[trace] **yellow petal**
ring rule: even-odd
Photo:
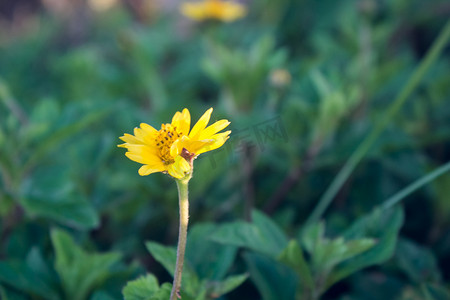
[[[213,136],[210,138],[214,141],[213,142],[205,145],[201,148],[197,150],[196,154],[198,155],[202,153],[214,150],[222,146],[228,139],[231,132],[232,131],[225,131],[227,132],[220,133]]]
[[[205,19],[206,18],[205,9],[205,5],[202,3],[183,3],[181,6],[181,13],[187,17],[192,19],[196,21],[201,21]]]
[[[177,131],[183,135],[187,135],[189,133],[190,123],[191,120],[189,111],[185,108],[186,109],[183,109],[182,113],[178,112],[177,111],[172,119],[172,123],[171,123],[173,127],[176,127]]]
[[[246,10],[244,6],[238,3],[233,3],[229,2],[227,3],[223,3],[223,4],[220,11],[216,11],[215,17],[223,21],[230,22],[242,17],[246,14]]]
[[[174,126],[178,125],[178,123],[181,118],[181,113],[177,111],[174,115],[172,119],[172,123],[171,121],[172,126]]]
[[[180,143],[181,139],[177,139],[172,145],[170,150],[170,154],[172,157],[176,157],[181,152],[182,148],[182,146],[180,149]],[[182,139],[186,137],[184,135],[184,137]]]
[[[153,127],[145,123],[141,123],[140,126],[142,129],[143,130],[148,134],[156,134],[157,132],[157,130]]]
[[[136,138],[135,136],[125,133],[124,136],[120,137],[120,139],[127,143],[132,144],[144,144],[144,142],[143,141]]]
[[[197,140],[193,140],[186,136],[185,136],[180,139],[179,139],[175,142],[174,143],[171,148],[171,153],[170,153],[172,157],[175,157],[181,153],[184,147],[188,152],[193,153],[197,155],[199,150],[206,146],[213,144],[216,141],[212,139],[199,141]]]
[[[190,128],[191,118],[190,113],[188,109],[184,108],[182,112],[183,123],[182,121],[180,125],[180,130],[183,135],[188,135]]]
[[[161,163],[162,164],[152,165],[144,165],[140,168],[138,172],[140,176],[144,176],[157,172],[161,172],[165,171],[165,168],[163,164]]]
[[[207,148],[214,143],[214,140],[210,139],[211,140],[192,141],[188,141],[184,146],[190,153],[194,153],[196,155],[202,153],[200,149]]]
[[[228,126],[231,123],[227,120],[221,120],[217,122],[216,122],[213,124],[207,127],[207,128],[200,132],[199,139],[201,140],[205,139],[209,139],[215,134]]]
[[[189,137],[193,139],[198,139],[198,136],[202,130],[206,127],[210,119],[211,114],[213,110],[213,108],[211,108],[207,110],[203,115],[197,122],[194,126],[189,134]]]
[[[145,156],[157,156],[158,150],[157,148],[151,147],[147,145],[131,144],[127,144],[126,147],[127,148],[129,152],[133,152],[133,153]]]
[[[152,153],[148,152],[130,151],[129,151],[125,153],[125,154],[128,158],[134,161],[138,162],[142,164],[149,164],[151,165],[156,164],[161,162],[161,159],[157,156]]]
[[[144,140],[144,135],[142,129],[141,129],[137,127],[135,127],[134,130],[134,136],[138,139],[142,141]]]

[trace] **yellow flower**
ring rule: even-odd
[[[231,22],[242,17],[246,14],[246,8],[242,4],[230,2],[219,0],[202,0],[204,1],[186,3],[182,4],[181,9],[182,14],[196,21],[202,21],[210,19],[213,19],[227,22]]]
[[[161,125],[161,129],[159,131],[147,124],[141,123],[139,128],[134,128],[134,135],[126,134],[119,138],[126,143],[117,146],[127,148],[126,156],[130,159],[144,165],[139,170],[139,175],[145,176],[155,172],[162,172],[167,173],[173,177],[179,179],[184,177],[192,171],[192,160],[202,153],[216,149],[222,146],[229,137],[230,131],[218,133],[231,123],[226,120],[220,120],[207,127],[213,108],[208,109],[190,131],[191,118],[188,109],[185,108],[182,112],[176,112],[172,119],[171,123]]]

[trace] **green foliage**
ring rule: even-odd
[[[116,253],[96,254],[88,254],[76,244],[68,234],[59,230],[54,230],[51,235],[53,246],[55,250],[55,268],[61,280],[64,291],[65,299],[81,300],[86,298],[93,290],[102,284],[112,275],[112,267],[120,260],[120,254]]]
[[[133,281],[128,282],[126,286],[124,287],[123,292],[125,300],[159,300],[168,299],[170,295],[171,288],[172,288],[171,284],[164,284],[160,287],[158,281],[152,274],[148,274]]]
[[[364,237],[368,237],[376,240],[376,244],[367,251],[346,261],[339,265],[327,281],[327,287],[342,279],[363,268],[376,264],[381,264],[390,258],[394,253],[396,245],[398,234],[404,220],[403,211],[399,208],[395,208],[390,210],[376,210],[372,213],[358,220],[344,233],[344,237],[348,239],[360,239]]]
[[[407,274],[411,281],[420,284],[426,282],[439,282],[441,279],[441,275],[438,269],[436,259],[430,250],[415,244],[411,241],[404,239],[400,239],[396,250],[395,257],[401,270]]]
[[[17,261],[11,261],[7,262],[0,262],[0,281],[3,283],[15,288],[16,289],[28,293],[32,295],[39,296],[44,299],[59,299],[56,293],[52,289],[49,284],[46,280],[40,277],[40,274],[30,268],[25,262]],[[8,292],[5,292],[5,297],[9,297]],[[14,295],[10,297],[14,299]]]
[[[232,266],[236,258],[237,248],[233,246],[225,246],[211,241],[210,236],[213,236],[216,230],[216,226],[208,223],[202,223],[194,225],[189,229],[187,251],[186,255],[193,269],[195,269],[199,277],[212,280],[222,280]]]
[[[38,11],[27,1],[1,1],[0,16],[0,298],[11,300],[69,300],[168,299],[176,257],[175,246],[178,221],[175,183],[161,173],[142,178],[136,173],[140,164],[127,160],[117,138],[145,121],[159,130],[159,124],[169,122],[174,112],[189,107],[193,123],[208,107],[214,107],[214,118],[231,120],[232,136],[222,148],[198,157],[189,190],[191,213],[181,294],[184,300],[239,299],[289,300],[296,299],[407,300],[449,299],[450,208],[449,204],[450,90],[447,1],[398,1],[352,0],[332,1],[263,0],[246,2],[249,15],[235,23],[198,23],[187,20],[171,5],[157,5],[155,1],[119,1],[105,11],[94,7],[91,1],[39,1]],[[273,79],[283,73],[282,84]]]
[[[275,41],[270,37],[264,37],[258,41],[248,50],[231,50],[222,45],[215,43],[209,43],[209,48],[210,56],[203,61],[203,68],[208,75],[218,83],[222,85],[230,104],[242,110],[246,110],[253,106],[254,102],[259,96],[270,71],[283,66],[286,60],[287,54],[285,50],[275,50]]]
[[[302,290],[306,291],[308,290],[312,291],[315,285],[312,272],[307,262],[304,257],[303,251],[299,244],[296,240],[291,240],[288,245],[279,256],[279,261],[280,261],[295,271],[298,275],[302,286]]]
[[[217,260],[210,262],[207,260],[203,260],[196,265],[197,269],[201,271],[205,269],[205,267],[210,268],[215,266],[219,269],[220,275],[218,277],[204,276],[209,274],[199,274],[192,268],[189,260],[190,256],[188,252],[183,269],[182,282],[182,290],[188,298],[201,300],[202,299],[213,299],[218,298],[234,289],[243,283],[247,278],[248,274],[233,275],[224,277],[231,264],[226,264],[224,269],[220,272],[220,268],[224,266],[223,261]],[[176,248],[166,247],[154,242],[146,242],[147,248],[154,258],[173,276],[176,260]],[[201,231],[212,229],[212,225],[204,225],[194,227],[192,231],[196,234]],[[226,259],[227,254],[225,250],[224,255],[219,255],[219,259],[222,258]],[[201,250],[208,249],[207,245]],[[208,248],[212,251],[212,246]],[[192,244],[189,245],[192,250]],[[228,247],[222,247],[224,250]],[[207,264],[212,264],[212,266]]]
[[[294,272],[290,269],[270,258],[269,257],[254,253],[244,253],[244,258],[250,273],[250,277],[259,290],[261,295],[264,300],[287,299],[295,299],[296,284],[297,279]]]
[[[165,269],[173,276],[175,270],[176,260],[176,249],[171,247],[166,247],[154,242],[147,242],[146,244],[147,248],[152,255],[158,262],[162,264]],[[187,262],[183,268],[183,272],[182,281],[184,284],[183,288],[187,293],[193,297],[195,297],[200,289],[200,282],[198,277],[196,273],[190,268]]]
[[[281,229],[276,226],[275,223],[266,216],[256,210],[252,212],[252,223],[242,222],[241,221],[220,225],[217,230],[211,238],[212,240],[222,244],[227,244],[239,247],[243,247],[275,257],[281,252],[288,241]]]
[[[268,299],[273,299],[286,283],[284,279],[279,282],[278,290],[272,290],[271,287],[276,285],[276,281],[266,275],[267,269],[273,269],[273,258],[278,260],[293,270],[298,276],[299,280],[296,295],[303,295],[307,299],[315,299],[324,293],[330,286],[363,268],[383,263],[393,255],[399,230],[403,222],[403,214],[400,208],[382,212],[378,210],[358,220],[340,237],[333,239],[325,238],[325,227],[324,223],[313,224],[302,230],[300,236],[301,246],[297,240],[292,240],[287,244],[285,236],[279,227],[262,213],[254,211],[252,215],[253,223],[237,222],[219,226],[213,238],[216,242],[240,246],[267,255],[270,259],[262,259],[257,256],[247,255],[246,260],[252,270],[251,274],[252,278],[259,287],[267,286],[267,282],[272,282],[264,293]],[[265,245],[287,245],[280,251],[271,249]],[[308,253],[309,260],[305,259],[304,250]],[[273,271],[268,274],[278,274],[283,271]],[[263,236],[266,240],[261,240]]]

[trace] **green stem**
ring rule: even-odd
[[[27,116],[25,112],[18,102],[12,97],[9,89],[7,85],[3,81],[1,77],[0,80],[0,102],[3,102],[6,107],[11,111],[12,115],[16,117],[22,124],[23,125],[28,125],[29,121]]]
[[[187,236],[189,213],[188,186],[189,178],[185,178],[176,180],[178,189],[179,201],[179,209],[180,221],[177,254],[176,266],[175,268],[173,285],[170,297],[170,300],[175,300],[178,298],[180,298],[179,293],[181,287],[182,273],[183,268]]]
[[[450,37],[450,21],[448,21],[420,64],[410,78],[397,97],[388,108],[382,119],[377,124],[366,138],[353,153],[342,168],[333,181],[320,200],[307,221],[307,224],[317,221],[322,215],[331,203],[334,198],[358,164],[368,152],[384,129],[385,129],[393,117],[400,109],[434,62],[436,61]]]
[[[409,195],[417,190],[450,170],[450,162],[447,163],[436,169],[430,173],[423,177],[417,180],[392,196],[385,201],[380,207],[382,209],[387,209],[393,206]]]

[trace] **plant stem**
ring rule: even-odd
[[[188,187],[189,178],[185,178],[176,180],[178,190],[179,200],[179,213],[180,219],[179,232],[177,252],[177,257],[175,269],[174,274],[174,278],[173,285],[170,297],[170,300],[175,300],[180,297],[179,292],[181,287],[182,273],[183,268],[187,236],[189,213]]]
[[[23,125],[28,125],[29,122],[27,114],[25,112],[18,102],[12,97],[9,89],[7,85],[2,80],[2,78],[0,78],[0,102],[3,102],[4,104],[11,112],[22,124]]]
[[[380,207],[383,210],[388,209],[396,204],[409,195],[430,182],[449,171],[450,171],[450,162],[447,163],[436,169],[430,173],[423,177],[415,181],[414,182],[395,194],[384,202]]]
[[[321,198],[307,221],[307,224],[317,221],[325,211],[348,178],[359,163],[369,151],[374,143],[390,122],[393,117],[400,109],[434,62],[436,61],[450,37],[450,21],[448,21],[422,61],[406,83],[403,88],[384,114],[384,117],[380,120],[367,137],[352,154]]]

